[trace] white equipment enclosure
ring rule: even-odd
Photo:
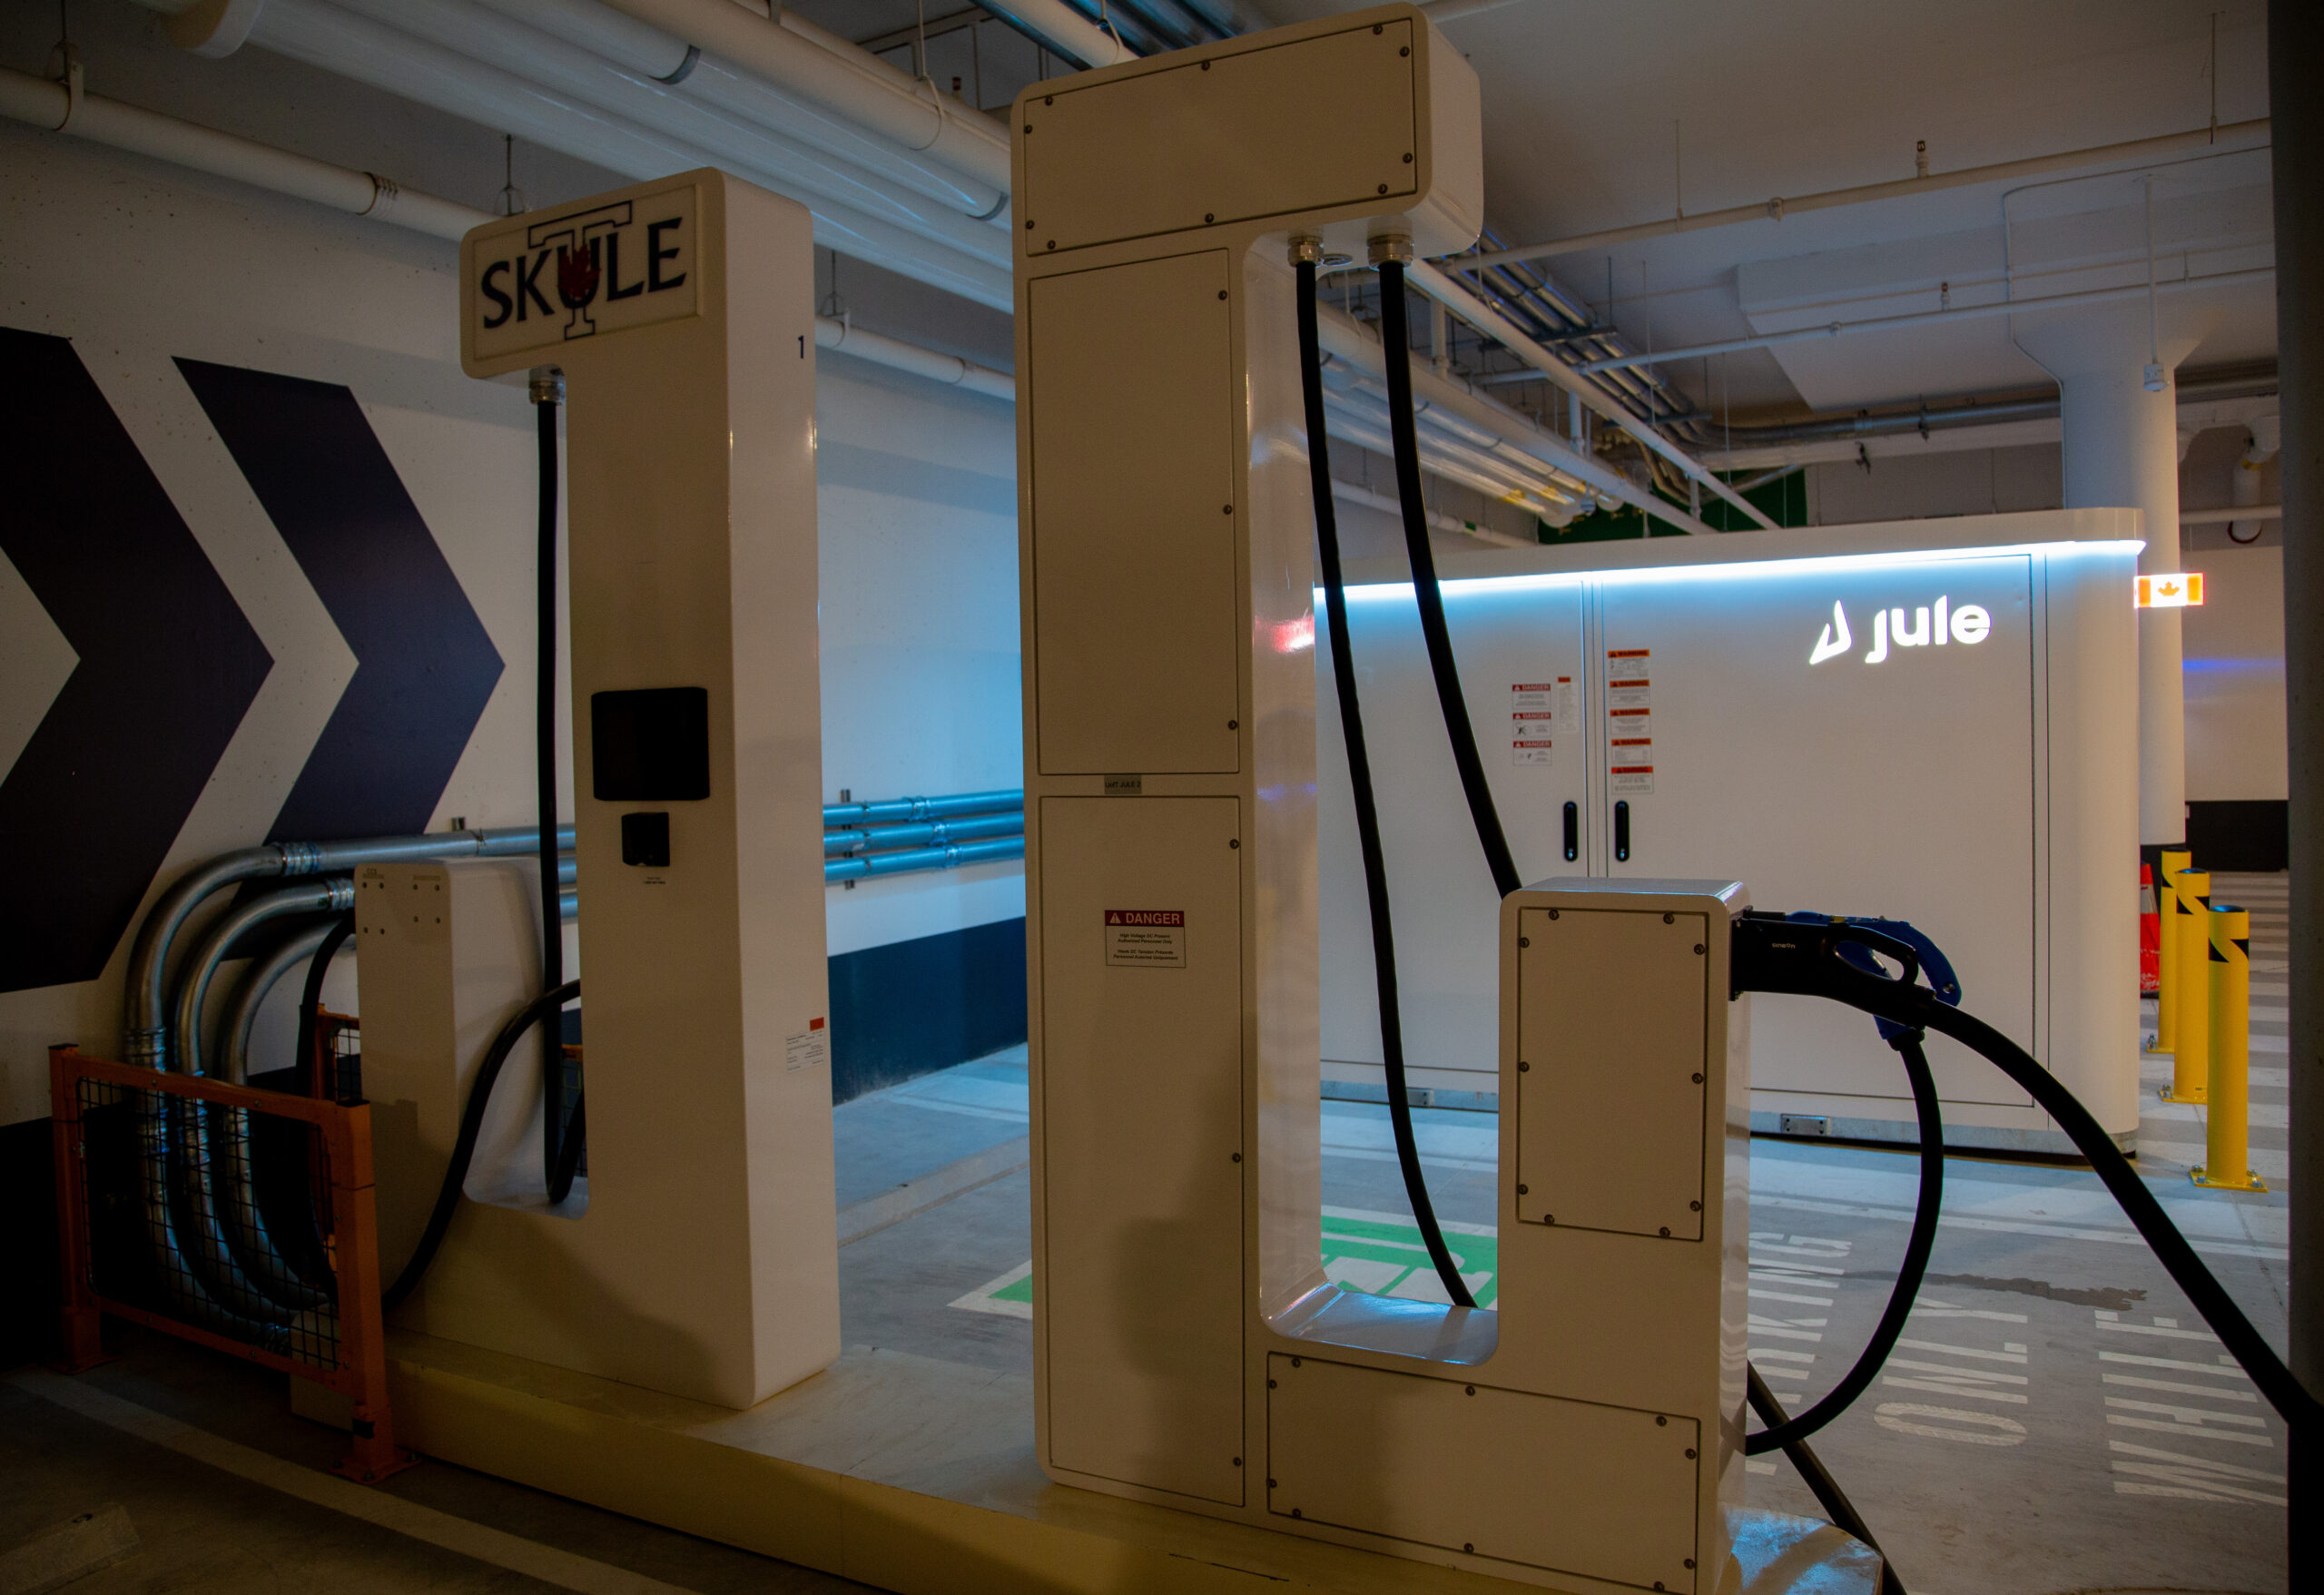
[[[1518,869],[1621,880],[1682,875],[1740,876],[1760,905],[1907,920],[1953,959],[1966,1006],[2039,1057],[2127,1150],[2138,1131],[2136,881],[2137,814],[2136,512],[2092,508],[1851,527],[1841,556],[1823,527],[1453,555],[1443,560],[1444,603],[1478,745]],[[1374,560],[1350,570],[1349,616],[1364,692],[1384,852],[1397,907],[1407,1062],[1416,1087],[1494,1091],[1492,884],[1466,826],[1404,567]],[[1814,997],[1764,995],[1753,1018],[1753,1128],[1914,1142],[1919,1137],[1902,1069],[1862,1015]],[[1378,1082],[1382,1061],[1363,880],[1335,700],[1320,702],[1324,1051],[1326,1078]],[[1927,1043],[1950,1145],[2072,1154],[2072,1143],[2017,1086],[1956,1042],[1935,1035]]]
[[[822,848],[810,216],[798,204],[708,169],[480,226],[463,241],[462,357],[471,376],[560,365],[570,376],[568,503],[575,791],[586,1017],[587,1175],[552,1209],[540,1167],[540,1058],[528,1041],[499,1081],[460,1209],[439,1256],[395,1321],[409,1329],[726,1407],[746,1408],[826,1366],[839,1352]],[[532,866],[477,861],[368,868],[357,881],[365,1084],[378,1106],[381,1245],[390,1276],[409,1255],[438,1190],[478,1058],[502,1023],[540,991],[542,963]]]
[[[1114,67],[1030,90],[1017,102],[1018,291],[1038,1457],[1052,1480],[1276,1530],[1564,1590],[1711,1591],[1737,1580],[1728,1545],[1742,1495],[1746,1004],[1728,999],[1728,927],[1743,892],[1726,881],[1554,881],[1500,906],[1502,1153],[1498,1311],[1384,1299],[1327,1282],[1320,1265],[1317,779],[1313,537],[1288,242],[1299,235],[1360,260],[1372,239],[1403,238],[1423,258],[1464,248],[1478,234],[1482,180],[1476,77],[1413,5],[1392,5]]]

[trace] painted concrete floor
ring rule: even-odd
[[[2283,1590],[2284,1433],[2089,1173],[2061,1166],[1949,1158],[1943,1227],[1920,1307],[1881,1382],[1815,1442],[1917,1595],[2054,1595],[2166,1590],[2268,1595]],[[861,1587],[431,1462],[381,1487],[410,1516],[362,1522],[41,1399],[24,1374],[0,1381],[0,1551],[107,1501],[123,1503],[143,1539],[138,1556],[72,1587],[92,1592],[345,1588],[350,1590],[840,1590]],[[1028,1131],[1022,1048],[846,1105],[834,1116],[842,1206],[881,1224],[841,1250],[843,1335],[850,1344],[909,1351],[1002,1372],[1030,1373],[1029,1177],[1016,1144]],[[1915,1167],[1896,1151],[1762,1139],[1754,1144],[1751,1355],[1791,1406],[1812,1400],[1842,1373],[1884,1305],[1911,1215]],[[2142,1172],[2247,1311],[2280,1344],[2287,1292],[2287,1215],[2282,1189],[2282,1002],[2281,877],[2222,884],[2254,911],[2253,1161],[2279,1187],[2263,1195],[2204,1192],[2185,1180],[2202,1137],[2197,1112],[2154,1099],[2169,1062],[2148,1062]],[[123,1361],[81,1377],[86,1387],[271,1458],[320,1470],[338,1454],[334,1436],[287,1415],[280,1379],[154,1334],[122,1331]],[[1442,1287],[1411,1263],[1412,1234],[1383,1108],[1334,1100],[1324,1104],[1326,1266],[1350,1285],[1425,1298]],[[1492,1113],[1428,1109],[1415,1115],[1434,1200],[1480,1300],[1492,1299],[1497,1124]],[[1787,1462],[1750,1463],[1752,1505],[1817,1515]],[[504,1536],[482,1556],[462,1538],[464,1524]]]

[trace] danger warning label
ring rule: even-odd
[[[1186,917],[1183,910],[1108,910],[1105,911],[1105,961],[1109,966],[1186,967]]]

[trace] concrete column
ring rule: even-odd
[[[2163,381],[2159,392],[2144,386],[2153,344],[2146,304],[2028,319],[2016,328],[2018,342],[2055,377],[2061,390],[2064,507],[2136,507],[2144,512],[2146,546],[2138,569],[2150,574],[2181,570],[2178,480],[2180,453],[2173,370],[2196,347],[2209,325],[2167,315],[2158,345]],[[2140,615],[2140,838],[2142,845],[2178,844],[2185,839],[2184,710],[2180,615],[2177,610],[2148,610]]]
[[[2273,0],[2269,11],[2276,256],[2290,752],[2290,980],[2289,1074],[2290,1095],[2290,1352],[2292,1367],[2311,1393],[2324,1393],[2324,102],[2315,94],[2315,66],[2324,56],[2324,10],[2310,0]],[[2324,1436],[2294,1435],[2290,1463],[2290,1588],[2313,1587],[2324,1572]]]

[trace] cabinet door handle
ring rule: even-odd
[[[1630,828],[1630,804],[1626,799],[1615,802],[1613,819],[1614,854],[1617,861],[1629,861],[1631,852]]]
[[[1579,854],[1579,818],[1578,802],[1568,802],[1563,804],[1563,858],[1569,861],[1577,861]]]

